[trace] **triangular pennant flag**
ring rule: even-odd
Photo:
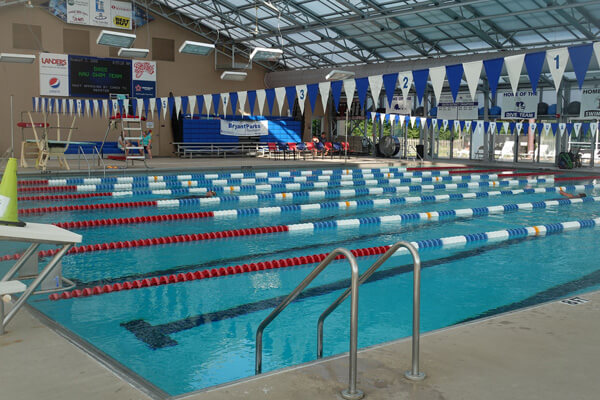
[[[172,118],[173,112],[174,107],[175,109],[175,98],[171,96],[170,95],[167,99],[167,104],[169,112],[169,114]]]
[[[517,136],[520,135],[521,132],[523,128],[523,123],[519,122],[518,122],[515,124],[517,132]]]
[[[226,116],[227,114],[227,110],[229,102],[229,93],[221,93],[221,98],[223,109],[223,115]]]
[[[479,60],[472,62],[464,63],[463,66],[465,78],[468,86],[472,101],[476,99],[476,93],[480,77],[481,71],[483,65],[483,61]]]
[[[314,111],[319,91],[319,85],[317,84],[311,84],[307,85],[307,92],[311,109],[311,113],[314,114]]]
[[[454,132],[460,132],[460,122],[458,120],[454,120],[453,124]]]
[[[432,119],[432,123],[433,129],[437,129],[438,125],[438,119],[434,119],[436,118]]]
[[[187,114],[188,112],[189,99],[188,96],[182,96],[181,99],[181,109],[183,114]]]
[[[571,135],[573,128],[573,123],[566,123],[566,129],[569,137],[570,135],[571,137]]]
[[[428,129],[429,128],[433,127],[432,126],[432,120],[431,118],[427,118],[426,121]]]
[[[397,73],[393,73],[391,74],[387,74],[382,76],[383,83],[388,103],[388,107],[391,107],[391,105],[393,98],[397,81],[399,74]],[[378,99],[374,99],[376,108],[378,104]],[[412,81],[412,73],[410,76]]]
[[[123,108],[124,108],[121,113],[122,115],[127,116],[129,113],[129,108],[130,100],[128,99],[123,99]],[[81,113],[81,109],[80,107],[80,111]]]
[[[597,122],[594,122],[590,123],[590,132],[592,135],[593,137],[598,131],[598,124]]]
[[[526,122],[524,123],[523,124],[523,134],[524,136],[528,135],[529,131],[529,126],[530,124]]]
[[[488,132],[490,128],[490,122],[486,121],[485,120],[483,124],[484,130],[484,134]]]
[[[245,107],[247,96],[247,92],[245,91],[239,91],[238,93],[237,91],[239,102],[239,108],[242,115],[245,111]]]
[[[341,91],[343,83],[342,81],[332,81],[331,84],[331,92],[333,99],[334,103],[335,111],[338,111],[340,98],[341,96]]]
[[[192,117],[195,113],[195,109],[197,98],[196,96],[188,96],[189,110]],[[146,113],[147,115],[147,110]]]
[[[481,132],[483,128],[484,130],[484,121],[482,121],[478,120],[476,124],[476,128],[475,129],[480,132]]]
[[[95,115],[102,116],[100,115],[99,114],[100,100],[93,100],[93,111]],[[59,111],[60,113],[61,105],[61,101],[58,102]]]
[[[435,97],[435,103],[433,103],[437,105],[439,103],[443,85],[445,78],[445,67],[434,67],[429,70],[429,74]]]
[[[483,63],[488,81],[489,87],[493,98],[496,92],[500,76],[504,62],[504,58],[497,58],[495,59],[487,60],[483,62]]]
[[[343,81],[344,90],[346,98],[347,106],[347,111],[348,113],[350,109],[354,98],[355,89],[356,87],[356,83],[355,79],[347,79]]]
[[[552,133],[553,131],[553,136],[557,136],[556,135],[559,125],[558,123],[551,123]]]
[[[229,93],[231,108],[233,116],[234,115],[236,115],[237,111],[238,97],[238,93],[236,92],[231,92]]]
[[[148,115],[149,109],[150,98],[144,98],[142,103],[144,108],[144,115],[146,119],[148,119]],[[193,96],[191,97],[195,99],[195,97]]]
[[[496,122],[496,131],[499,135],[503,126],[503,123],[501,122]]]
[[[158,98],[156,100],[156,108],[158,116],[159,122],[161,118],[162,100],[163,99]]]
[[[427,118],[423,117],[421,117],[420,120],[420,125],[424,127],[425,126],[427,122]]]
[[[373,123],[375,118],[377,117],[377,113],[373,113],[375,112],[371,113],[368,114],[370,114],[372,123]]]
[[[545,58],[545,51],[540,51],[542,52],[529,53],[525,55],[525,63],[532,88],[533,92],[536,93],[537,91],[537,87]]]
[[[206,109],[206,113],[208,117],[210,114],[212,102],[212,96],[209,94],[205,94],[204,96],[203,94],[204,104]]]
[[[597,62],[600,66],[600,42],[595,42],[593,45],[594,52],[596,56]]]
[[[403,95],[403,100],[406,100],[409,94],[413,81],[413,75],[411,71],[407,71],[409,72],[402,72],[398,74],[398,79],[399,85]]]
[[[559,132],[561,137],[564,136],[565,130],[566,132],[567,124],[565,123],[560,123],[558,124]]]
[[[413,79],[418,100],[421,105],[423,97],[426,85],[427,85],[427,80],[429,73],[429,69],[424,69],[422,70],[412,71]]]
[[[301,113],[304,114],[304,111],[307,94],[307,85],[303,84],[299,85],[296,85],[296,93],[298,101],[298,103]]]
[[[156,98],[150,98],[149,101],[151,116],[152,119],[154,119],[154,114],[156,106]]]
[[[41,111],[44,112],[47,110],[48,98],[44,98],[43,100],[42,98],[41,105]]]
[[[260,90],[256,90],[256,95],[259,113],[260,116],[263,116],[264,114],[263,110],[266,97],[266,93],[264,89],[258,89]]]
[[[271,88],[270,89],[266,89],[265,91],[267,103],[270,115],[274,114],[273,113],[273,108],[275,100],[275,89]]]
[[[293,116],[293,111],[295,102],[296,94],[296,90],[295,86],[289,86],[285,88],[286,90],[286,99],[288,104],[289,114]]]
[[[587,123],[582,123],[581,129],[584,138],[586,137],[588,132],[590,128],[590,123],[585,122]]]
[[[584,45],[569,47],[568,50],[570,57],[571,63],[573,67],[578,83],[580,89],[581,89],[588,69],[593,50],[593,44],[586,44]]]
[[[37,110],[37,99],[36,97],[32,97],[33,109],[34,112],[38,111]]]
[[[516,95],[521,74],[523,64],[525,57],[525,53],[516,55],[505,57],[505,63],[509,79],[513,93],[513,95]]]
[[[247,98],[251,115],[254,115],[255,102],[256,100],[257,94],[255,90],[251,90],[253,91],[247,91]]]
[[[509,134],[511,133],[509,125],[509,122],[504,122],[502,123],[502,127],[504,130],[505,134]]]
[[[410,121],[412,129],[413,128],[415,128],[416,117],[414,116],[410,116]]]
[[[551,123],[544,123],[544,129],[543,127],[544,135],[546,136],[548,135],[551,129]]]
[[[198,110],[198,114],[201,115],[203,113],[204,103],[204,96],[202,95],[196,95],[196,101]]]
[[[383,80],[382,75],[376,75],[372,76],[368,77],[369,86],[371,91],[371,95],[375,104],[377,104],[381,91],[383,84]]]
[[[180,113],[180,112],[185,113],[185,111],[186,110],[182,109],[182,97],[180,96],[175,96],[173,102],[174,100],[174,106],[176,114],[177,115],[181,114]]]
[[[220,94],[218,93],[214,94],[212,94],[212,101],[214,110],[214,114],[217,115],[219,114],[218,109],[219,111],[220,101],[221,103]]]
[[[530,123],[529,125],[531,129],[531,132],[535,134],[537,127],[537,123],[533,122],[534,123]]]
[[[70,115],[72,115],[76,112],[75,107],[74,101],[73,99],[69,99],[68,101],[69,111]],[[115,104],[117,103],[112,102]],[[118,109],[118,104],[117,107]]]
[[[317,85],[319,86],[319,91],[321,98],[323,108],[323,112],[325,112],[327,108],[327,105],[329,98],[331,83],[329,82],[321,82]]]
[[[397,115],[398,122],[401,128],[403,127],[406,121],[405,122],[405,118],[406,117],[402,116]]]
[[[449,121],[446,119],[445,118],[442,122],[442,130],[446,130],[449,124]]]
[[[390,114],[385,114],[385,121],[390,122]],[[417,124],[418,126],[418,122],[417,120]]]
[[[513,134],[516,128],[516,123],[514,122],[510,122],[509,125],[509,133],[512,134]]]
[[[465,122],[464,120],[460,120],[459,122],[459,126],[461,131],[464,131],[465,127]]]
[[[285,87],[279,87],[274,89],[279,109],[279,114],[282,115],[282,112],[285,100]]]
[[[367,77],[363,78],[359,78],[355,80],[356,86],[356,91],[357,91],[360,108],[363,109],[365,104],[367,92],[369,85],[369,79],[370,78]]]
[[[163,97],[159,100],[161,100],[161,105],[163,117],[164,120],[166,118],[166,114],[169,108],[169,99],[165,97]]]
[[[141,100],[143,99],[136,99],[137,113],[136,115],[141,118],[143,116],[144,100],[146,100],[147,99]]]
[[[64,107],[64,99],[58,99],[58,108],[57,112],[59,113],[63,113]]]
[[[379,114],[381,124],[382,123],[384,122],[386,118],[386,114],[384,113],[380,113],[382,114]]]
[[[579,134],[581,131],[582,123],[580,122],[577,122],[573,123],[573,130],[575,134],[575,136],[579,136]]]
[[[100,115],[102,116],[104,112],[105,113],[109,114],[108,101],[109,100],[102,100],[100,111]]]
[[[471,120],[467,120],[466,122],[465,120],[465,132],[467,132],[467,133],[471,131],[472,126],[472,122]]]
[[[462,78],[464,70],[462,64],[457,64],[453,65],[446,66],[446,74],[451,91],[454,103],[455,102],[459,91]]]
[[[552,78],[554,82],[556,92],[558,92],[568,61],[569,57],[568,49],[564,47],[563,48],[553,49],[547,50],[546,55],[546,59]]]

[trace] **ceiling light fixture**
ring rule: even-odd
[[[99,35],[97,39],[97,44],[102,45],[125,48],[130,48],[137,36],[134,34],[102,30]]]
[[[186,41],[179,47],[179,53],[191,54],[198,55],[202,55],[202,56],[210,54],[214,50],[215,46],[214,44],[205,43],[190,41]]]
[[[222,80],[241,81],[245,80],[247,76],[247,72],[237,71],[225,71],[221,74],[220,79]]]
[[[27,54],[0,53],[0,62],[19,63],[26,63],[30,64],[33,63],[36,57],[35,55]]]
[[[333,70],[332,70],[326,75],[325,79],[328,80],[342,80],[352,78],[355,76],[355,73],[351,71]]]
[[[118,56],[120,57],[135,58],[145,58],[147,57],[149,53],[149,49],[129,48],[121,48],[118,52]]]
[[[264,48],[256,47],[250,55],[250,59],[254,61],[272,61],[272,62],[276,61],[280,58],[283,53],[283,50],[275,48]]]

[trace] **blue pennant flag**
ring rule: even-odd
[[[586,123],[582,123],[581,127],[582,137],[586,137],[590,127],[590,123],[588,122],[584,122]]]
[[[203,109],[204,103],[204,99],[203,95],[197,95],[196,98],[196,102],[198,110],[198,112],[201,116]],[[157,101],[157,106],[160,100],[158,98]]]
[[[572,136],[571,135],[573,128],[573,123],[566,123],[566,127],[568,134],[568,136]]]
[[[486,121],[484,123],[484,134],[486,134],[488,132],[489,128],[490,122]]]
[[[120,115],[122,116],[126,115],[124,114],[123,105],[124,107],[123,99],[118,99],[117,101],[119,112]],[[73,102],[74,108],[74,112],[77,113],[77,102],[75,101]]]
[[[310,84],[308,85],[307,86],[307,90],[310,104],[311,108],[311,113],[314,113],[314,109],[316,105],[317,98],[319,93],[319,89],[318,84]]]
[[[496,122],[496,130],[497,134],[500,134],[501,130],[503,126],[503,123],[501,122]]]
[[[568,48],[570,59],[573,66],[574,71],[578,81],[579,89],[581,89],[588,69],[593,50],[593,44],[584,44],[586,45],[574,46]]]
[[[371,119],[371,112],[367,112],[366,114],[366,118],[367,120]]]
[[[95,101],[91,100],[88,100],[88,105],[90,112],[90,114],[93,118],[94,114],[94,110],[93,103]]]
[[[429,69],[424,69],[422,70],[412,71],[413,76],[413,80],[419,104],[421,104],[426,86],[429,73]]]
[[[168,104],[169,114],[172,118],[173,114],[174,102],[174,97],[170,96],[167,101],[168,101]]]
[[[515,122],[510,122],[509,125],[510,134],[513,134],[515,130],[516,124]]]
[[[57,99],[58,111],[56,112],[61,113],[62,113],[62,103],[63,103],[62,99],[58,100]]]
[[[221,99],[219,93],[215,94],[212,94],[212,98],[214,113],[216,115],[218,115],[218,112],[220,104]]]
[[[133,115],[135,116],[137,112],[137,98],[132,98],[131,101],[130,105],[131,105],[133,111],[132,114]]]
[[[552,133],[553,131],[553,136],[557,136],[556,135],[558,128],[559,124],[557,123],[551,123]]]
[[[427,118],[427,126],[430,130],[431,129],[432,123],[432,122],[431,118]]]
[[[522,132],[523,136],[527,136],[529,132],[529,123],[523,123],[522,128]]]
[[[437,122],[437,126],[439,132],[440,128],[441,130],[443,126],[443,119],[439,119],[438,117]]]
[[[448,120],[448,129],[451,133],[454,129],[454,120]]]
[[[545,51],[540,52],[526,54],[524,60],[527,70],[528,75],[531,83],[533,92],[536,93],[539,80],[546,55]]]
[[[161,120],[162,108],[162,103],[161,98],[156,98],[155,100],[156,108],[158,116],[159,121]],[[111,108],[110,105],[110,100],[109,103],[109,109]]]
[[[247,98],[250,109],[250,114],[253,115],[254,115],[254,111],[256,99],[256,91],[254,90],[250,91],[247,91]]]
[[[394,73],[388,74],[382,76],[383,83],[388,103],[388,107],[391,107],[396,85],[397,83],[398,73]],[[374,99],[376,103],[378,99]]]
[[[339,104],[343,82],[344,81],[332,81],[331,84],[331,92],[334,102],[334,106],[336,111],[338,111]]]
[[[233,115],[236,115],[238,99],[238,93],[236,92],[231,92],[229,93],[230,97],[230,102],[232,110]]]
[[[289,86],[285,87],[286,97],[288,104],[290,115],[293,115],[293,111],[296,97],[296,87],[294,86]]]
[[[405,116],[405,125],[408,125],[410,121],[410,117],[409,116]]]
[[[500,76],[504,62],[504,58],[495,58],[497,59],[486,60],[483,62],[487,77],[489,86],[492,96],[495,96]]]
[[[419,128],[421,124],[420,123],[420,118],[416,118],[415,120],[415,124],[416,128]]]
[[[181,106],[181,110],[183,114],[187,114],[188,104],[189,104],[189,100],[188,96],[182,96]]]
[[[453,97],[453,101],[455,102],[459,91],[462,78],[464,70],[462,62],[461,64],[452,65],[446,66],[446,75],[451,91]]]
[[[143,100],[144,116],[147,118],[149,110],[149,105],[150,99],[148,98],[144,98]],[[192,112],[193,114],[193,110],[191,110]]]
[[[46,98],[44,100],[44,110],[48,111],[49,109],[49,100],[50,99]],[[76,104],[76,102],[73,103]]]
[[[54,112],[55,100],[53,97],[51,100],[50,98],[50,109],[49,107],[50,113],[53,113]]]
[[[32,97],[33,109],[34,112],[37,111],[36,106],[36,98],[34,97]]]
[[[103,117],[104,112],[103,107],[104,109],[103,104],[103,102],[99,100],[98,101],[98,105],[99,113],[100,117]],[[59,109],[61,108],[59,104]]]
[[[355,79],[356,84],[356,88],[358,95],[359,102],[361,109],[363,109],[365,105],[366,96],[369,85],[368,77],[363,77],[365,78],[359,78]]]
[[[465,122],[464,120],[460,120],[459,123],[459,124],[461,131],[464,131],[465,126]]]
[[[385,114],[385,121],[389,123],[390,121],[390,114]]]
[[[274,114],[273,113],[273,108],[275,100],[275,91],[272,87],[271,89],[266,89],[265,91],[267,103],[270,115]]]

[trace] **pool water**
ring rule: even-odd
[[[317,264],[309,264],[53,301],[42,295],[31,299],[32,306],[172,396],[182,394],[254,375],[255,337],[257,326],[273,309]],[[414,241],[600,217],[600,201],[514,211],[501,214],[421,220],[265,234],[68,255],[63,259],[63,274],[77,283],[79,288],[257,262],[326,253],[339,246],[354,249],[392,244],[399,240]],[[532,238],[521,238],[498,242],[480,241],[458,247],[422,249],[421,332],[425,332],[591,290],[600,287],[597,257],[597,227]],[[556,193],[522,194],[393,205],[382,207],[325,208],[263,215],[251,215],[75,229],[87,244],[278,225],[286,225],[543,201],[559,197]],[[316,359],[316,327],[318,315],[348,287],[350,272],[346,261],[334,261],[264,332],[263,371],[269,371]],[[412,327],[412,266],[410,257],[400,254],[389,259],[359,291],[359,348],[410,336]],[[261,207],[421,195],[411,193],[336,199],[302,199],[257,202],[253,204],[227,203],[166,208],[148,207],[26,215],[26,222],[55,222]],[[349,309],[348,300],[325,321],[324,353],[325,357],[348,351]],[[46,202],[22,202],[21,208],[84,204],[81,200]],[[493,188],[437,190],[427,194],[461,193],[500,190]],[[368,268],[378,256],[357,257],[361,273]],[[84,200],[90,204],[132,200],[99,197]],[[598,188],[586,191],[588,197],[600,196]],[[559,183],[544,183],[530,187],[552,187]],[[1,262],[0,269],[6,270],[11,263]],[[14,246],[3,249],[8,253],[19,248]]]

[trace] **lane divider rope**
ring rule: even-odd
[[[168,275],[100,286],[96,286],[92,288],[78,289],[69,292],[55,293],[49,296],[50,300],[69,299],[154,286],[198,280],[245,273],[317,263],[321,262],[328,254],[324,253],[268,261],[217,268],[200,270],[192,272]],[[459,247],[469,243],[488,242],[499,242],[530,237],[544,237],[565,232],[595,227],[600,224],[600,218],[571,221],[477,233],[410,242],[419,250],[424,249]],[[391,247],[388,245],[375,247],[352,249],[351,253],[356,257],[363,257],[384,254]],[[397,251],[394,256],[407,254],[407,250],[403,248]],[[342,259],[342,254],[335,259]]]

